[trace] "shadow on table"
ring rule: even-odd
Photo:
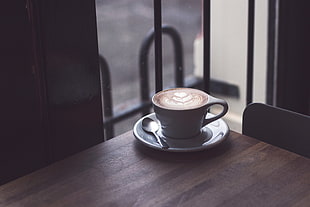
[[[231,139],[227,139],[218,145],[212,148],[203,150],[204,151],[192,152],[170,152],[153,149],[142,144],[137,141],[135,143],[135,148],[138,153],[141,153],[147,156],[152,159],[161,160],[167,162],[200,162],[201,160],[212,159],[221,156],[229,151],[232,145],[231,143]]]

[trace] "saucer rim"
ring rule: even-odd
[[[203,127],[203,128],[207,127],[212,133],[212,137],[206,140],[202,145],[193,147],[185,147],[187,148],[179,147],[170,147],[166,149],[161,148],[159,144],[155,141],[154,142],[150,142],[145,139],[141,136],[139,135],[138,130],[138,126],[139,124],[144,118],[154,116],[157,121],[155,113],[151,113],[142,117],[134,123],[133,133],[135,137],[138,141],[146,146],[160,151],[175,152],[193,152],[200,151],[212,148],[226,140],[228,136],[230,131],[229,127],[226,122],[222,119],[215,120],[222,126],[223,130],[220,130],[219,133],[215,134],[214,131],[214,127],[216,127],[211,124],[215,122],[213,122]],[[214,116],[214,114],[210,113],[208,113],[207,117],[210,116]],[[162,138],[166,139],[166,136]],[[214,141],[215,139],[215,142],[211,142]],[[220,138],[217,137],[220,136]],[[182,141],[184,140],[179,140]]]

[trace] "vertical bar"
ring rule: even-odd
[[[275,91],[276,81],[277,59],[277,52],[278,24],[278,0],[270,0],[268,6],[268,44],[267,55],[268,59],[267,66],[267,82],[266,99],[266,103],[270,105],[276,105],[275,96],[276,92]]]
[[[163,87],[162,74],[162,27],[161,0],[154,0],[154,20],[155,40],[155,88],[156,92],[161,91]]]
[[[204,56],[203,63],[204,72],[203,75],[203,86],[205,91],[209,93],[210,89],[210,25],[211,15],[210,0],[204,0],[203,3],[203,58]]]
[[[247,80],[246,99],[246,104],[248,104],[252,102],[253,100],[253,68],[254,48],[254,26],[255,6],[255,0],[249,0],[248,3],[248,36],[247,59]]]
[[[152,29],[143,40],[139,53],[139,61],[140,81],[140,97],[143,104],[149,102],[150,102],[150,95],[149,76],[148,57],[149,51],[154,38],[154,30]],[[145,108],[141,110],[143,116],[149,114],[147,113],[151,113],[149,108]]]

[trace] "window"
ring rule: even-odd
[[[153,1],[147,0],[126,1],[122,0],[109,1],[97,0],[97,20],[99,47],[99,53],[106,58],[111,72],[113,108],[116,114],[141,102],[139,92],[141,87],[139,83],[139,54],[143,41],[154,25],[154,14]],[[210,93],[228,101],[230,107],[229,112],[225,117],[232,130],[241,131],[241,116],[246,104],[247,55],[248,15],[248,1],[240,0],[227,1],[223,0],[211,1],[211,74]],[[202,79],[203,56],[202,13],[202,0],[191,1],[179,0],[162,0],[162,24],[172,26],[181,37],[183,49],[183,56],[185,79],[185,86],[190,85],[194,82]],[[254,76],[253,101],[260,102],[266,102],[267,53],[268,0],[255,1]],[[163,54],[163,84],[164,88],[175,86],[174,79],[174,53],[173,44],[169,35],[162,35]],[[154,50],[153,45],[148,54],[150,92],[154,94],[154,64]],[[116,135],[131,129],[134,123],[142,115],[138,114],[127,120],[116,124]],[[216,108],[212,110],[216,112]]]

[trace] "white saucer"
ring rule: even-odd
[[[134,136],[136,137],[138,141],[147,146],[158,150],[174,152],[186,152],[199,151],[211,148],[219,144],[225,140],[228,136],[229,132],[229,128],[227,124],[221,119],[219,119],[209,124],[202,128],[202,133],[194,138],[182,139],[178,139],[166,137],[162,134],[161,130],[158,130],[157,133],[170,147],[166,149],[161,148],[153,134],[145,132],[142,128],[142,121],[145,117],[149,117],[159,122],[156,118],[155,113],[153,113],[143,117],[136,122],[133,129]],[[215,115],[208,113],[207,117],[211,117]]]

